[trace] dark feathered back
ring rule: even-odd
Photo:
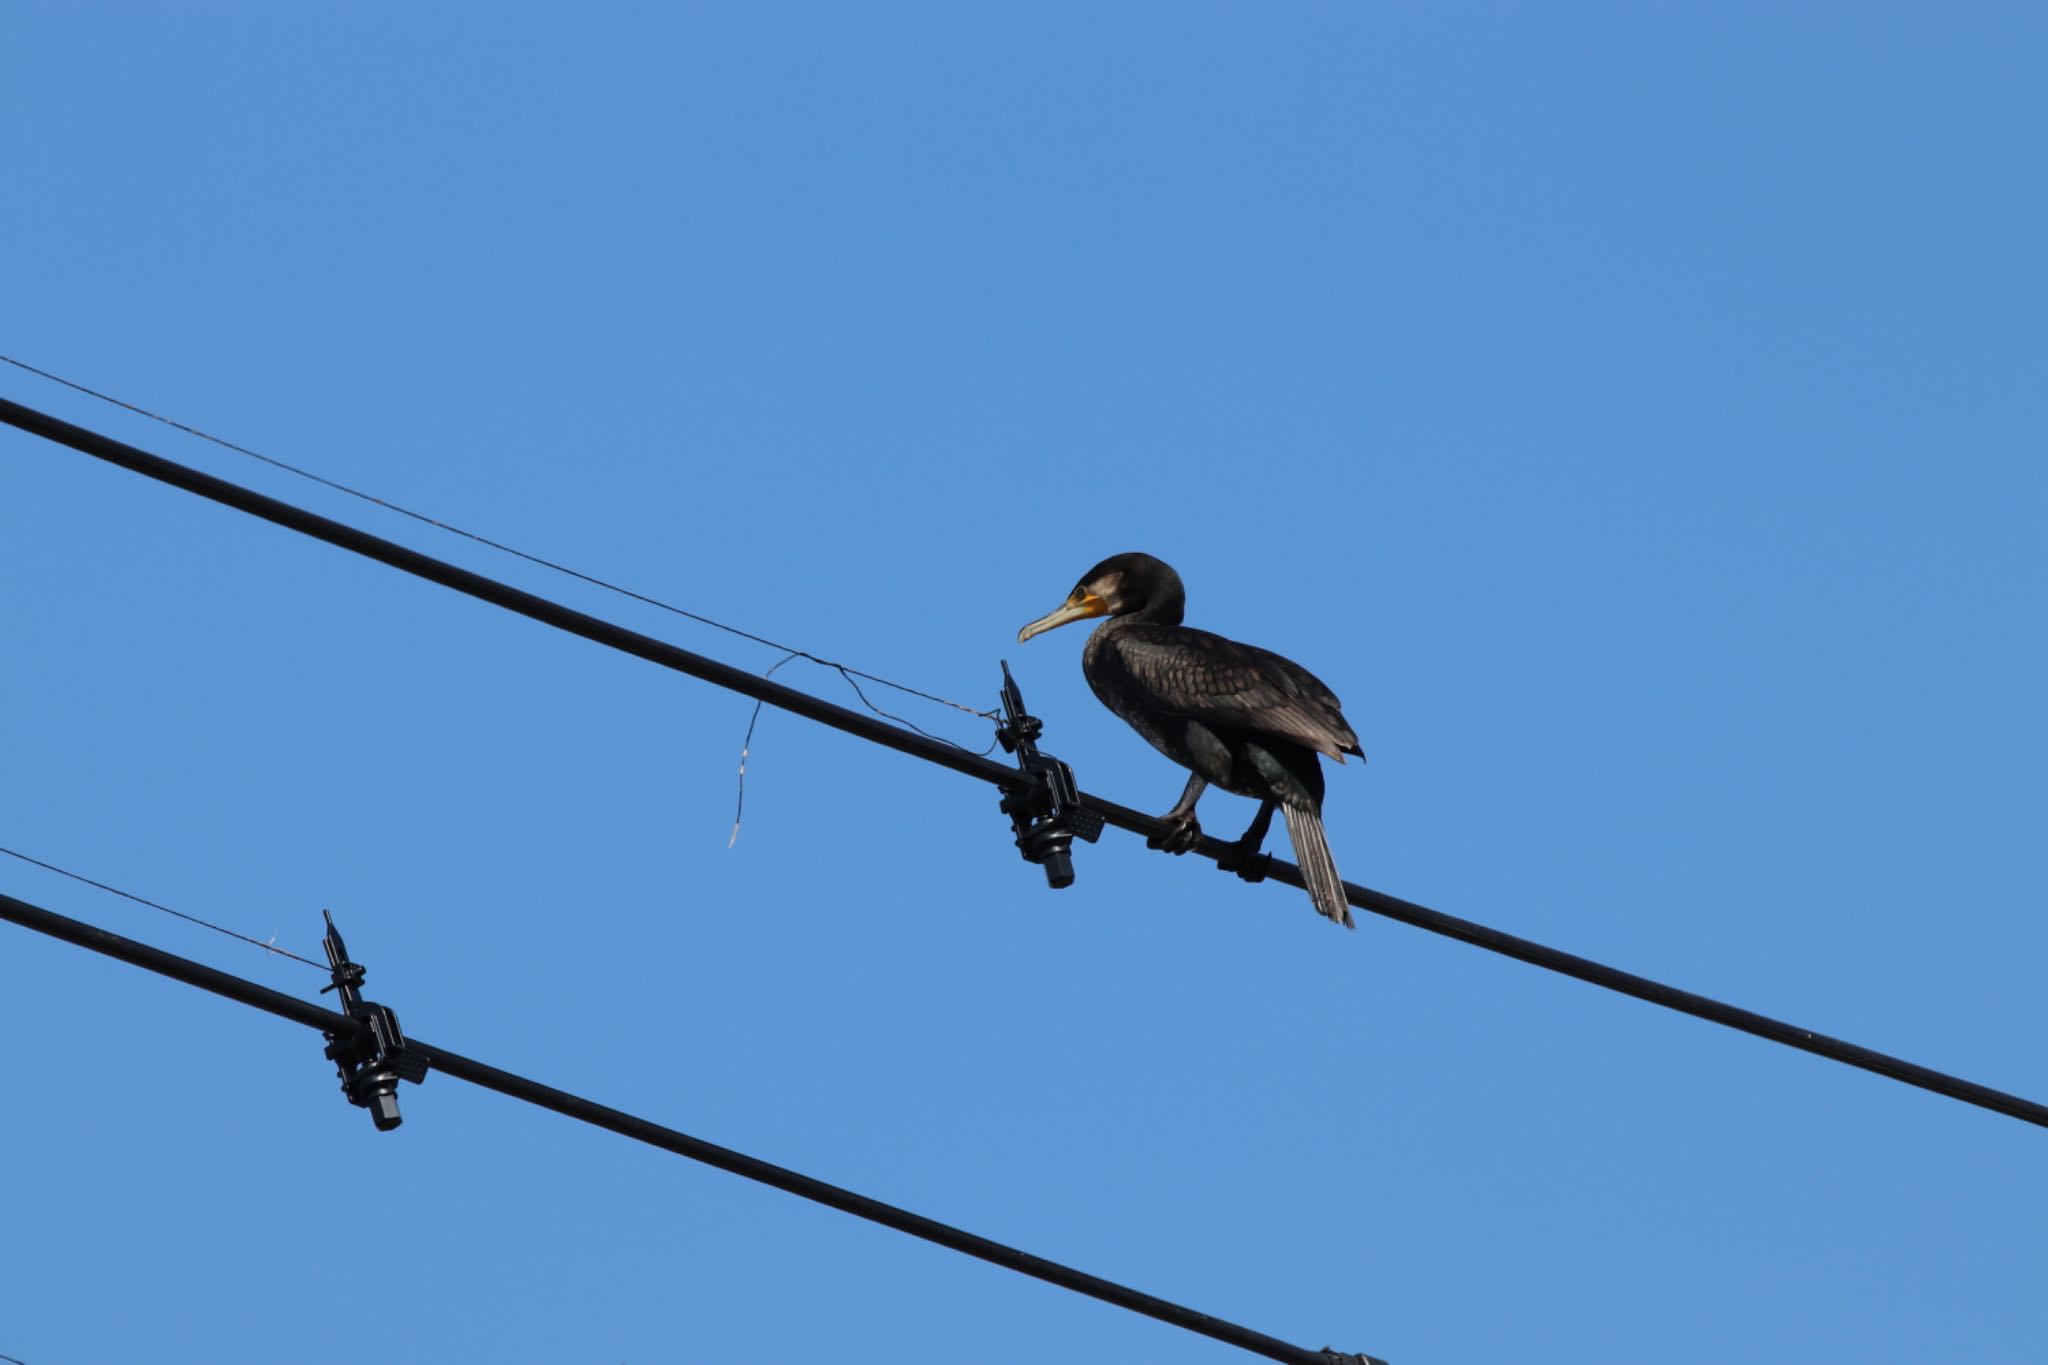
[[[1171,715],[1198,720],[1215,728],[1260,732],[1284,738],[1339,759],[1348,752],[1363,757],[1356,735],[1342,714],[1340,702],[1327,686],[1299,665],[1279,655],[1207,632],[1179,626],[1130,619],[1105,629],[1104,644],[1095,667],[1116,670],[1119,680],[1145,705]]]

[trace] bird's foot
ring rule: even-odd
[[[1148,847],[1162,850],[1178,855],[1185,854],[1194,848],[1202,838],[1202,833],[1198,820],[1192,812],[1183,813],[1169,812],[1160,818],[1168,827],[1164,833],[1146,838]]]
[[[1266,879],[1272,860],[1272,854],[1260,851],[1259,845],[1264,840],[1241,839],[1226,846],[1225,852],[1217,857],[1218,870],[1234,873],[1245,881],[1255,883]]]

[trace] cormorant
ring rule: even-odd
[[[1186,597],[1180,577],[1170,566],[1148,554],[1128,553],[1107,558],[1083,575],[1062,606],[1019,630],[1019,642],[1077,619],[1111,617],[1091,634],[1083,651],[1083,671],[1096,696],[1158,750],[1193,773],[1176,805],[1162,817],[1171,830],[1147,842],[1181,855],[1202,837],[1194,807],[1209,784],[1261,801],[1257,816],[1221,866],[1242,869],[1260,853],[1276,804],[1285,814],[1289,835],[1315,907],[1324,915],[1351,928],[1350,908],[1326,840],[1320,813],[1325,784],[1318,753],[1343,763],[1345,754],[1365,756],[1331,689],[1300,666],[1274,653],[1182,625]]]

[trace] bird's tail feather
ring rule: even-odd
[[[1291,842],[1310,895],[1318,912],[1348,928],[1355,927],[1344,887],[1328,845],[1319,811],[1285,804],[1283,809]]]

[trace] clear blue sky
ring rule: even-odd
[[[858,666],[986,706],[1005,655],[1086,787],[1162,811],[1182,779],[1087,694],[1075,630],[1013,643],[1100,556],[1144,548],[1179,566],[1195,623],[1297,656],[1343,696],[1372,762],[1333,773],[1328,824],[1342,871],[1360,882],[2022,1093],[2045,1095],[2048,412],[2045,12],[2037,5],[752,5],[295,8],[11,6],[0,41],[10,209],[0,217],[0,349],[380,493]],[[725,849],[745,702],[10,432],[0,432],[1,841],[310,954],[331,906],[383,998],[428,1039],[1306,1344],[1372,1351],[1403,1365],[2040,1360],[2046,1133],[1369,917],[1347,936],[1288,888],[1253,888],[1110,833],[1058,895],[1015,857],[990,789],[786,715],[763,717],[739,845]],[[430,1078],[391,1137],[342,1102],[312,1033],[1,926],[0,1351],[38,1365],[192,1362],[1231,1362],[1241,1355],[451,1081]],[[1,392],[752,668],[775,654],[550,578],[10,371]],[[315,972],[11,864],[1,889],[307,995]],[[908,714],[979,746],[979,722],[924,707]],[[794,664],[779,676],[837,698],[837,678]],[[1229,834],[1248,804],[1216,794],[1204,813]]]

